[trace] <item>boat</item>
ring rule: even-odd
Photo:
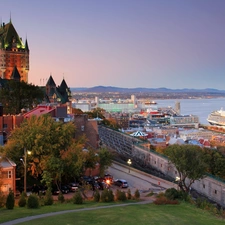
[[[156,105],[158,103],[154,101],[148,101],[144,103],[146,104],[144,105]]]
[[[222,107],[220,110],[214,111],[209,114],[207,120],[210,123],[208,124],[219,126],[225,126],[225,112]]]

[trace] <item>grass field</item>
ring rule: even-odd
[[[87,224],[95,225],[104,224],[109,225],[113,224],[120,225],[158,225],[204,225],[219,225],[225,224],[225,220],[220,219],[206,211],[201,210],[190,204],[184,203],[177,205],[156,205],[152,204],[122,206],[110,208],[75,212],[52,216],[21,223],[19,224],[46,225],[64,225],[62,224],[70,225],[74,224],[79,225],[89,225]],[[92,207],[115,204],[115,203],[106,204],[100,203],[86,203],[82,205],[64,204],[58,204],[50,206],[46,206],[35,210],[23,208],[16,208],[12,210],[0,209],[0,223],[17,218],[56,211],[67,210],[71,209]]]

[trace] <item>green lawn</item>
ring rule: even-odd
[[[70,225],[74,224],[79,225],[85,225],[89,224],[94,225],[104,224],[111,225],[111,224],[122,225],[162,225],[219,225],[225,224],[225,220],[220,219],[210,214],[209,212],[198,209],[194,206],[186,203],[182,203],[179,205],[156,205],[152,204],[140,205],[134,205],[124,206],[102,209],[98,209],[90,211],[85,211],[75,212],[52,216],[34,220],[26,222],[20,224],[45,225],[50,225],[52,224],[57,225],[61,225],[65,224]],[[0,210],[0,223],[20,216],[21,217],[54,211],[73,209],[77,208],[86,207],[102,206],[105,205],[101,203],[97,204],[91,203],[87,203],[83,205],[64,204],[60,205],[46,206],[36,210],[16,208],[13,210]],[[12,216],[16,214],[18,216]]]

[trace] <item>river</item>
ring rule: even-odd
[[[180,102],[180,111],[181,115],[188,115],[192,114],[193,115],[197,115],[201,124],[207,124],[208,126],[207,118],[208,116],[212,111],[219,110],[223,107],[225,110],[225,98],[214,98],[210,99],[169,99],[163,100],[159,99],[158,101],[156,98],[157,106],[160,107],[166,107],[170,106],[174,109],[176,102]]]

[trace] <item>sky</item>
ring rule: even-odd
[[[11,20],[17,32],[24,42],[27,37],[30,53],[30,68],[28,82],[37,85],[45,85],[51,74],[56,84],[60,85],[63,77],[69,87],[80,87],[111,86],[129,88],[143,87],[150,88],[158,88],[162,87],[174,89],[189,88],[199,89],[210,88],[225,90],[225,0],[62,0],[41,0],[37,1],[23,0],[18,1],[12,0],[0,0],[0,21],[7,23]]]

